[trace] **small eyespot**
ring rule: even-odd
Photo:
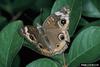
[[[66,23],[66,19],[61,19],[60,23],[64,26]]]
[[[29,35],[29,36],[31,40],[35,40],[35,37],[31,35]]]
[[[64,40],[65,38],[63,33],[62,33],[58,35],[59,40]]]
[[[44,49],[44,48],[40,42],[38,45],[39,48]]]
[[[59,47],[59,44],[57,44],[56,47]]]

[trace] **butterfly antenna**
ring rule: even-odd
[[[41,8],[40,11],[40,22],[43,22],[43,17],[42,19],[43,15],[43,8]]]

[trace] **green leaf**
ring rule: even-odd
[[[99,20],[92,22],[86,26],[100,26],[100,20]]]
[[[19,55],[16,55],[16,56],[13,61],[11,67],[20,67],[20,59]]]
[[[98,0],[91,0],[98,10],[100,13],[100,1]]]
[[[25,0],[27,1],[23,0],[12,0],[14,1],[10,3],[12,3],[13,12],[14,10],[15,12],[20,10],[24,10],[29,8],[34,4],[35,4],[36,1],[34,0]]]
[[[81,30],[83,30],[89,27],[94,26],[100,26],[100,20],[99,20],[89,23],[82,28]]]
[[[8,23],[5,17],[1,16],[0,17],[0,29],[1,31],[3,27],[5,27]]]
[[[85,26],[89,24],[90,23],[83,18],[81,18],[79,22],[79,26]]]
[[[22,26],[22,22],[20,21],[15,21],[11,23],[6,26],[0,33],[0,67],[10,67],[13,60],[13,59],[21,48],[22,47],[23,39],[19,34],[19,30]]]
[[[1,4],[0,2],[0,8],[1,8],[11,14],[13,14],[15,12],[21,10],[19,11],[24,10],[29,8],[36,2],[33,0],[25,0],[27,1],[23,0],[3,0],[5,1],[0,0]]]
[[[11,0],[0,0],[0,8],[11,14],[13,9],[12,8]]]
[[[58,67],[56,63],[53,61],[49,59],[43,58],[44,59],[39,59],[35,61],[32,62],[25,67]]]
[[[69,7],[69,8],[71,11],[70,15],[70,19],[69,32],[70,36],[72,36],[75,31],[81,16],[82,4],[82,0],[56,0],[56,2],[55,2],[51,12],[51,14],[57,11],[63,7],[65,6]]]
[[[57,55],[56,55],[52,57],[51,58],[60,65],[63,65],[64,64],[63,61],[64,63],[63,58],[63,54],[59,54]]]
[[[91,26],[93,27],[90,27],[84,30],[80,33],[79,34],[72,43],[71,47],[68,54],[66,59],[68,63],[68,66],[71,67],[80,67],[78,66],[82,63],[92,63],[96,61],[100,60],[100,27],[95,26]]]
[[[81,13],[85,16],[92,17],[100,18],[100,0],[83,0],[83,13]]]
[[[66,58],[67,54],[65,53],[61,53],[63,54],[58,54],[50,58],[57,63],[58,67],[66,67],[63,65],[67,65],[65,58]]]
[[[36,3],[35,1],[34,6],[33,4],[31,8],[34,10],[40,11],[41,8],[46,9],[47,8],[51,8],[53,4],[54,1],[52,0],[36,0]]]

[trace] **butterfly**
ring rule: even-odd
[[[54,56],[54,55],[63,53],[68,47],[70,41],[70,37],[68,32],[69,26],[69,19],[70,9],[69,9],[65,7],[63,7],[63,8],[53,14],[52,14],[46,18],[46,19],[43,23],[42,25],[41,25],[37,23],[37,26],[25,26],[22,28],[21,29],[21,34],[30,42],[35,46],[37,52],[43,55],[50,57],[50,56]]]

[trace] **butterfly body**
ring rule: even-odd
[[[23,28],[21,30],[22,35],[28,39],[31,43],[33,43],[37,49],[37,52],[43,55],[48,56],[52,56],[58,54],[60,54],[65,51],[68,47],[70,40],[69,34],[68,34],[69,18],[69,9],[66,9],[64,6],[64,8],[59,11],[58,11],[53,14],[52,14],[48,17],[47,18],[42,25],[38,24],[37,25],[36,27],[32,26],[26,26]]]

